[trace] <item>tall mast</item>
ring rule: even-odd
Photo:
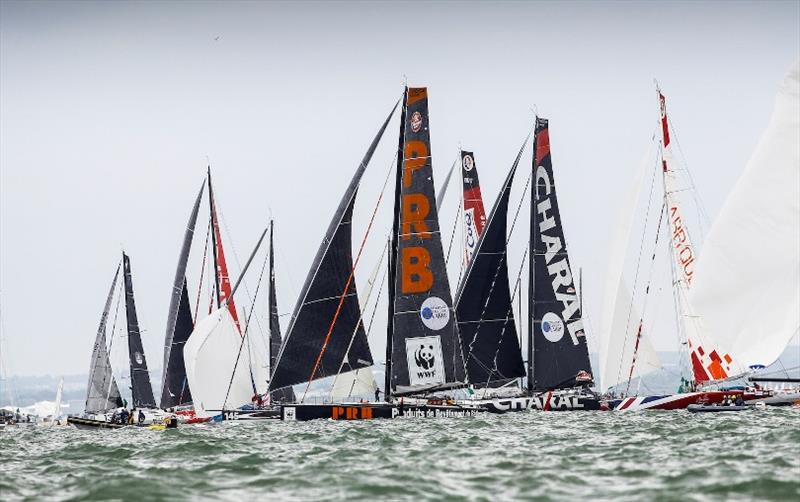
[[[538,225],[536,223],[536,192],[535,184],[530,193],[530,228],[529,251],[528,255],[529,261],[529,282],[528,291],[529,295],[528,316],[527,351],[527,390],[529,395],[533,395],[534,385],[533,362],[534,348],[533,344],[534,334],[535,298],[535,245]],[[537,136],[534,134],[532,162],[532,167],[531,174],[535,177],[536,164]],[[538,116],[535,116],[535,123],[538,123]]]
[[[216,217],[214,194],[211,179],[210,164],[208,170],[209,204],[211,227],[213,259],[216,307],[219,308],[221,305],[218,262],[217,251],[217,233],[218,223]]]
[[[392,389],[392,384],[391,380],[394,324],[394,310],[397,254],[399,231],[400,199],[403,164],[403,151],[408,87],[404,85],[404,92],[402,100],[402,106],[399,129],[399,135],[397,155],[396,177],[394,203],[394,214],[391,241],[389,248],[388,277],[388,306],[387,329],[384,396],[387,402],[391,401]]]

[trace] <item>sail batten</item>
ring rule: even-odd
[[[396,103],[371,143],[352,178],[331,221],[317,253],[300,294],[275,365],[271,370],[270,389],[275,390],[308,381],[312,374],[314,379],[335,375],[345,356],[349,357],[348,364],[354,369],[372,365],[373,361],[363,326],[358,326],[361,316],[355,282],[349,279],[353,269],[351,220],[357,192],[363,175],[396,108]],[[357,331],[350,352],[346,350],[355,329]],[[317,364],[317,354],[322,354]],[[324,345],[327,336],[329,343]]]
[[[472,253],[467,245],[468,267],[456,294],[456,312],[461,339],[465,345],[468,378],[470,383],[477,386],[501,386],[513,379],[526,376],[513,311],[508,274],[507,249],[508,207],[513,180],[521,157],[529,138],[527,136],[514,161],[485,225],[481,224],[479,229],[473,222],[473,230],[479,233],[479,238],[472,248]],[[467,177],[474,168],[473,152],[462,152],[462,160],[465,182],[465,210],[467,206]],[[474,189],[471,181],[469,190],[478,190],[476,198],[481,199],[475,172]],[[480,200],[480,207],[472,207],[473,214],[483,214],[483,206]]]

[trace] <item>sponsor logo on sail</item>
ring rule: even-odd
[[[542,317],[541,326],[542,333],[547,340],[551,342],[556,342],[560,341],[564,334],[564,324],[561,318],[556,314],[552,312],[548,312]]]
[[[137,364],[141,365],[143,362],[143,357],[141,353],[139,352],[135,352],[134,357],[135,360]]]
[[[474,160],[471,155],[465,155],[463,159],[463,164],[464,170],[468,172],[472,170],[474,167]]]
[[[411,115],[410,122],[412,132],[417,133],[421,129],[422,125],[422,117],[419,111],[416,111]]]
[[[450,317],[450,310],[447,303],[438,297],[432,296],[423,301],[420,311],[420,317],[424,325],[431,330],[437,331],[443,328],[448,324]]]
[[[410,338],[406,339],[406,349],[410,383],[412,386],[417,385],[428,385],[444,383],[445,379],[441,346],[441,340],[439,336],[430,336],[426,337]]]
[[[478,237],[478,232],[474,216],[475,208],[470,208],[464,211],[465,225],[465,233],[464,237],[467,257],[467,261],[470,261],[477,245]]]

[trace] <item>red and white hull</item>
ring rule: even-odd
[[[709,391],[705,392],[697,392],[681,393],[669,395],[653,396],[637,396],[624,398],[614,402],[613,410],[623,412],[649,410],[672,410],[685,409],[691,404],[710,404],[721,403],[726,396],[737,395],[742,395],[741,391]]]

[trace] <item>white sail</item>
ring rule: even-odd
[[[705,330],[710,333],[721,347],[733,354],[738,362],[737,371],[744,372],[751,366],[768,365],[776,360],[800,327],[800,62],[796,62],[779,88],[770,122],[741,176],[726,200],[707,237],[697,268],[697,279],[692,290],[692,304],[701,318]]]
[[[331,393],[331,399],[334,401],[350,401],[356,399],[371,399],[375,394],[376,384],[373,372],[371,367],[366,367],[356,370],[340,374],[336,378]]]
[[[248,351],[247,342],[242,347],[242,338],[226,305],[224,305],[197,323],[184,348],[184,355],[187,379],[192,395],[196,415],[202,417],[212,416],[224,409],[234,409],[250,403],[256,391],[264,392],[266,385],[259,384],[254,391],[254,382],[267,382],[262,369],[265,365],[260,351]]]
[[[640,316],[632,304],[633,300],[624,280],[624,267],[629,258],[626,251],[631,237],[637,204],[645,176],[653,162],[652,142],[634,176],[629,190],[621,202],[614,227],[616,231],[612,237],[606,276],[606,287],[600,337],[600,390],[605,391],[628,379],[632,365]],[[633,377],[638,377],[662,367],[656,353],[647,337],[641,335],[637,352],[637,363],[634,368]]]
[[[63,376],[59,382],[56,395],[52,417],[54,421],[59,419],[61,416],[61,408],[63,388],[64,381]]]

